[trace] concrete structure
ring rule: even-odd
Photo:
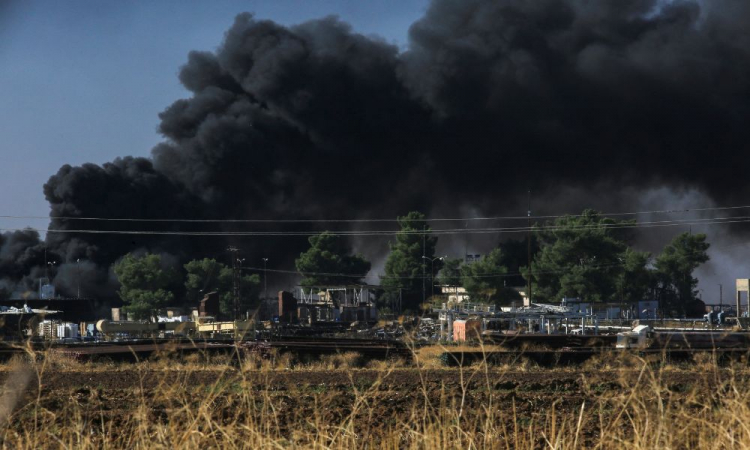
[[[447,303],[458,304],[468,300],[469,296],[465,289],[459,286],[454,286],[440,285],[441,294],[446,297]]]
[[[736,279],[736,313],[738,318],[747,317],[748,313],[748,308],[747,306],[743,308],[742,301],[742,293],[746,293],[748,300],[746,304],[750,304],[750,279],[746,279]]]

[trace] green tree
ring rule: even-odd
[[[457,287],[462,285],[461,272],[461,268],[463,261],[461,258],[457,258],[453,259],[449,258],[443,260],[443,266],[439,273],[437,280],[439,284],[446,286]]]
[[[458,298],[458,288],[462,286],[461,269],[463,262],[461,258],[450,259],[452,258],[447,258],[442,261],[442,267],[436,280],[438,285],[445,286],[453,289],[457,298]]]
[[[528,236],[521,240],[515,240],[511,239],[501,242],[498,246],[502,251],[503,256],[502,261],[502,265],[506,267],[510,275],[505,278],[508,286],[516,286],[518,287],[527,285],[525,276],[526,272],[522,272],[522,269],[527,270],[529,258]],[[531,236],[531,255],[532,261],[539,250],[539,244],[536,236]]]
[[[118,294],[125,304],[124,310],[138,320],[147,319],[159,309],[165,307],[174,300],[174,295],[170,288],[174,285],[177,279],[177,274],[173,269],[163,267],[161,255],[147,254],[139,258],[129,253],[114,266],[114,271],[121,285]]]
[[[698,234],[682,233],[674,238],[663,250],[661,254],[656,258],[655,265],[657,284],[656,292],[662,310],[669,314],[684,314],[692,312],[698,302],[696,301],[697,287],[698,280],[692,276],[694,270],[710,259],[707,252],[710,246],[706,241],[706,234]]]
[[[300,274],[304,277],[300,284],[307,287],[313,286],[361,284],[364,277],[371,268],[371,264],[360,255],[351,255],[351,249],[342,237],[328,232],[323,233],[309,237],[310,248],[301,254],[295,261],[295,265]]]
[[[644,299],[654,283],[654,273],[647,267],[651,258],[650,253],[636,251],[631,248],[627,248],[620,258],[622,265],[622,269],[616,280],[617,296],[614,300],[629,303],[637,302]]]
[[[204,259],[191,261],[183,266],[187,273],[185,282],[186,294],[186,300],[189,305],[196,306],[207,292],[223,290],[228,290],[225,281],[221,279],[221,275],[222,269],[227,269],[226,265],[219,263],[215,259],[204,258]],[[231,272],[229,290],[231,291]]]
[[[634,221],[619,221],[604,217],[594,210],[585,210],[580,216],[563,216],[536,232],[540,243],[540,249],[532,263],[533,294],[535,300],[554,301],[566,297],[578,297],[588,301],[618,301],[618,279],[624,275],[625,258],[631,265],[630,272],[637,273],[643,268],[648,257],[645,253],[638,256],[632,253],[627,253],[630,231],[617,228],[634,224]],[[640,261],[644,264],[640,269],[636,269],[635,264]],[[520,270],[526,272],[526,267]]]
[[[385,292],[384,296],[387,303],[399,297],[399,291],[403,290],[403,306],[410,310],[417,310],[419,305],[422,301],[423,291],[427,289],[426,280],[430,279],[429,272],[433,268],[430,260],[434,258],[437,241],[437,237],[430,235],[431,228],[427,225],[424,214],[417,212],[410,212],[405,216],[397,218],[400,230],[396,235],[396,241],[390,244],[391,251],[385,263],[384,275],[381,282]],[[435,260],[434,265],[436,272],[442,268],[442,260]]]
[[[493,303],[497,305],[507,304],[515,300],[521,300],[520,295],[514,290],[507,287],[506,279],[507,269],[503,264],[504,258],[503,252],[500,248],[496,248],[476,262],[464,265],[461,269],[461,276],[462,284],[468,294],[473,301],[482,301],[485,303]]]
[[[207,292],[215,291],[219,294],[220,304],[220,312],[227,317],[232,317],[234,301],[233,294],[233,269],[213,259],[206,258],[201,260],[194,260],[184,265],[187,275],[185,283],[187,301],[195,307]],[[246,311],[257,306],[260,282],[260,277],[257,273],[250,275],[242,275],[240,282],[240,311]]]

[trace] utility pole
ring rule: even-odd
[[[529,306],[531,305],[532,297],[532,283],[531,279],[532,277],[531,260],[532,256],[531,247],[531,209],[530,198],[531,192],[529,189],[527,200],[527,228],[528,226],[527,235],[527,254],[528,272],[527,287],[527,291],[529,302]]]
[[[723,311],[723,288],[722,284],[719,284],[720,302],[720,312]]]
[[[267,266],[268,258],[263,257],[265,258],[262,258],[263,262],[264,280],[264,301],[267,301]]]
[[[422,261],[422,289],[423,293],[422,300],[422,304],[424,304],[426,300],[425,296],[426,294],[426,288],[425,284],[426,280],[426,276],[425,272],[426,268],[424,261]],[[423,254],[422,256],[423,260],[426,259],[426,223],[423,227]]]
[[[239,249],[235,247],[231,246],[226,249],[230,252],[232,260],[233,278],[233,320],[239,320],[240,312],[240,283],[241,279],[240,270],[240,261],[237,255],[238,255]]]
[[[448,255],[441,257],[429,258],[425,256],[423,256],[424,261],[425,260],[430,260],[431,262],[431,282],[432,286],[431,293],[431,297],[434,297],[434,262],[437,260],[441,260],[441,261],[448,257],[446,256]]]
[[[435,259],[432,259],[431,262],[431,301],[434,301],[434,286],[435,288],[434,281],[434,265]],[[442,257],[438,258],[438,259],[442,260],[443,258]]]
[[[49,264],[47,258],[47,248],[45,244],[44,256],[45,266],[45,277],[47,281],[48,285],[49,283]]]
[[[77,272],[77,298],[81,299],[80,298],[80,258],[78,258],[76,262],[77,262],[76,266]]]

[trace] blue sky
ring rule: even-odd
[[[64,164],[79,165],[88,162],[100,164],[125,155],[147,156],[160,138],[156,131],[159,120],[157,114],[177,99],[189,95],[178,82],[177,73],[190,50],[213,50],[218,46],[237,13],[245,11],[255,12],[257,18],[289,25],[333,14],[350,23],[357,32],[377,35],[404,48],[409,25],[422,15],[428,4],[428,0],[382,0],[374,2],[336,0],[202,1],[0,1],[0,167],[0,216],[47,216],[49,210],[42,191],[42,184]],[[46,228],[47,220],[13,220],[0,218],[0,228],[34,227]]]

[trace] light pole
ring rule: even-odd
[[[78,258],[76,262],[77,262],[76,266],[77,278],[77,298],[80,299],[80,258]]]
[[[51,280],[49,276],[49,270],[55,266],[57,262],[55,261],[50,261],[48,262],[47,263],[46,272],[47,286],[51,285]],[[44,297],[47,297],[47,294],[45,292]],[[48,289],[47,292],[49,292]],[[40,294],[42,294],[41,291]],[[39,296],[42,297],[42,295]]]
[[[268,258],[262,258],[263,262],[264,282],[264,301],[267,301],[267,266]]]
[[[55,261],[49,261],[45,263],[47,266],[45,272],[45,277],[48,285],[50,282],[50,268],[54,266],[55,265]]]
[[[431,258],[424,256],[421,258],[431,261],[431,288],[432,286],[431,293],[431,297],[434,297],[434,262],[437,260],[443,260],[448,256],[443,256],[439,257]]]
[[[235,308],[234,319],[235,321],[240,320],[241,315],[242,303],[241,298],[242,294],[242,266],[246,258],[236,258],[236,274],[235,278],[236,282],[236,287]]]
[[[232,267],[232,281],[233,289],[232,287],[233,311],[233,320],[237,321],[238,319],[240,289],[240,271],[238,253],[239,253],[239,249],[233,246],[229,246],[226,251],[230,251]]]
[[[54,267],[55,266],[57,262],[55,261],[51,261],[47,262],[47,264],[48,266],[46,276],[48,285],[49,284],[51,283],[51,279],[49,277],[49,269]]]

